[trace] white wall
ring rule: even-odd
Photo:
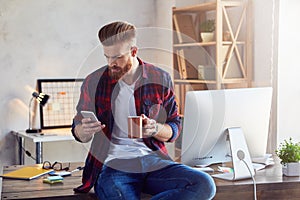
[[[254,67],[253,85],[254,87],[271,86],[273,87],[273,96],[270,126],[267,151],[273,154],[276,147],[277,141],[277,75],[278,62],[277,64],[278,51],[278,0],[267,0],[263,1],[259,0],[252,0],[253,14],[253,69]]]
[[[103,1],[95,0],[79,0],[75,1],[71,0],[26,0],[20,1],[0,0],[0,61],[1,65],[0,110],[0,156],[1,164],[13,164],[17,163],[16,152],[16,139],[10,134],[10,130],[23,130],[28,128],[28,105],[31,94],[36,85],[36,79],[41,78],[66,78],[83,77],[88,73],[105,63],[97,37],[97,33],[100,27],[108,22],[116,20],[126,20],[134,24],[140,29],[144,27],[155,27],[159,17],[162,16],[162,22],[171,18],[164,13],[156,13],[157,4],[155,0],[126,0],[128,1],[118,0]],[[141,40],[146,39],[148,43],[152,43],[156,41],[151,32],[145,31],[139,36]],[[143,58],[150,61],[153,53],[149,52],[149,56],[143,54]],[[69,151],[73,151],[75,147],[69,147]],[[163,6],[170,6],[167,2]],[[48,156],[53,159],[53,154]],[[51,148],[46,145],[45,148]]]
[[[300,120],[300,86],[299,82],[300,66],[299,62],[300,30],[299,22],[300,14],[299,12],[300,8],[300,2],[297,0],[289,0],[287,1],[280,1],[279,40],[278,74],[278,143],[283,142],[284,139],[288,139],[291,137],[298,142],[300,141],[300,128],[299,124]]]
[[[272,77],[272,71],[274,68],[273,58],[275,49],[274,48],[274,23],[273,15],[275,10],[273,8],[273,0],[263,0],[265,1],[258,0],[254,0],[253,3],[253,53],[254,78],[253,83],[254,86],[272,86],[272,82],[274,77]]]

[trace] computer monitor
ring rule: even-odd
[[[225,133],[227,128],[236,127],[241,127],[245,137],[249,152],[251,157],[255,157],[264,156],[266,153],[272,97],[272,87],[262,87],[260,88],[247,88],[235,89],[213,90],[190,91],[186,93],[185,107],[183,124],[181,158],[181,162],[187,165],[193,166],[198,165],[207,165],[231,161],[230,148],[228,139]]]

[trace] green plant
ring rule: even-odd
[[[215,20],[211,19],[209,19],[205,21],[200,24],[201,33],[202,32],[213,32],[215,29]]]
[[[284,164],[294,162],[299,162],[300,160],[300,143],[293,143],[292,138],[290,138],[289,141],[285,140],[284,139],[284,143],[280,143],[279,147],[275,152],[277,156],[281,159],[281,163]]]

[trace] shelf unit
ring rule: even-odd
[[[173,46],[174,78],[174,82],[179,104],[179,110],[183,115],[184,107],[185,93],[190,90],[217,89],[232,88],[251,87],[252,77],[252,36],[250,1],[241,1],[215,0],[217,1],[179,8],[174,7],[172,11],[174,35],[173,36]],[[214,40],[209,42],[202,42],[200,34],[200,23],[207,19],[214,19],[215,23]]]

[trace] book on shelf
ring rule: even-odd
[[[184,50],[182,49],[178,50],[177,51],[177,58],[178,68],[178,72],[181,80],[182,79],[186,79],[187,77],[186,63],[184,55]]]
[[[179,75],[180,79],[198,79],[198,68],[197,68],[190,62],[188,60],[185,56],[184,50],[182,49],[176,51],[177,56],[178,70]]]
[[[198,68],[194,67],[195,66],[187,61],[186,62],[186,67],[187,79],[198,79]]]
[[[179,43],[184,43],[195,42],[197,38],[196,35],[195,31],[195,27],[193,23],[193,19],[191,15],[183,14],[174,14],[173,17],[175,31],[176,31]]]

